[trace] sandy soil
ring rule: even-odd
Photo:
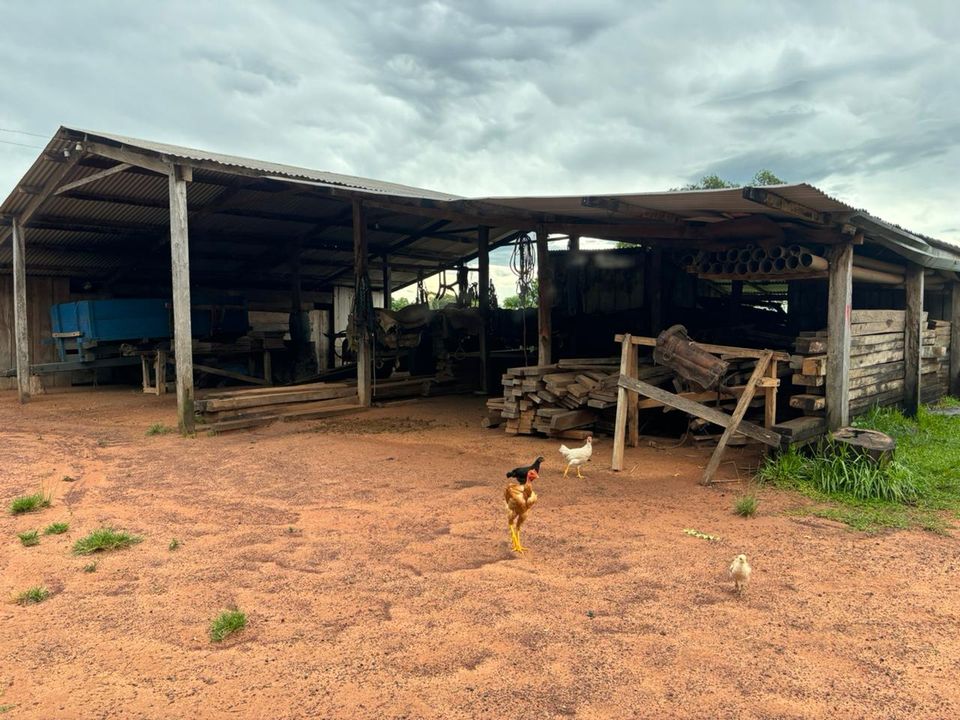
[[[117,391],[47,394],[21,409],[10,392],[0,395],[0,501],[43,487],[54,495],[52,508],[24,516],[0,515],[0,596],[42,583],[54,592],[45,603],[26,607],[0,602],[0,704],[11,718],[810,718],[946,718],[960,714],[960,602],[957,591],[960,544],[953,538],[915,532],[870,536],[784,512],[802,502],[789,494],[764,490],[759,517],[748,521],[731,514],[735,483],[705,490],[696,484],[709,450],[649,446],[628,450],[626,473],[608,471],[610,442],[599,442],[585,481],[563,478],[555,442],[479,430],[480,400],[443,399],[374,410],[355,420],[290,424],[214,437],[145,436],[153,422],[175,423],[173,401]],[[540,454],[548,458],[523,540],[531,550],[522,557],[511,553],[502,508],[503,472]],[[72,542],[102,524],[141,533],[141,545],[99,557],[96,573],[81,571],[90,560],[71,555]],[[248,613],[248,628],[217,646],[207,640],[207,625],[222,609],[235,606]],[[756,575],[745,597],[735,597],[725,569],[739,552],[748,553]],[[14,534],[60,520],[71,523],[67,535],[45,536],[38,547],[23,548]],[[689,527],[722,537],[713,543],[682,533]],[[742,473],[751,456],[734,451]]]

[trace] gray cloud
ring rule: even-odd
[[[790,181],[810,181],[849,202],[919,232],[958,241],[954,175],[960,164],[960,86],[954,76],[960,61],[960,10],[951,2],[808,2],[728,3],[527,0],[310,2],[306,0],[236,3],[178,0],[162,4],[97,1],[31,3],[0,0],[0,127],[49,134],[62,123],[475,195],[615,192],[665,189],[714,171],[741,183],[765,166]],[[7,194],[38,151],[0,142],[0,195]],[[42,145],[42,139],[0,132],[0,140]]]

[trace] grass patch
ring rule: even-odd
[[[28,547],[38,545],[40,542],[39,535],[37,530],[33,530],[17,534],[17,536],[20,540],[23,546]]]
[[[173,551],[177,550],[181,545],[180,541],[175,538],[170,541],[168,546],[168,550]]]
[[[216,619],[211,622],[209,633],[212,642],[220,642],[230,635],[246,627],[246,617],[244,613],[238,610],[223,611]]]
[[[876,408],[854,421],[856,426],[878,430],[894,437],[898,443],[894,459],[882,469],[844,447],[837,448],[824,444],[805,455],[792,450],[767,460],[758,471],[758,480],[800,492],[817,503],[801,510],[807,514],[842,522],[856,529],[871,532],[887,529],[919,528],[938,533],[948,532],[951,518],[960,518],[960,416],[938,415],[922,407],[915,418],[906,418],[898,409]],[[960,401],[951,398],[941,401],[942,406],[956,406]]]
[[[693,537],[709,541],[719,541],[721,537],[701,532],[695,529],[688,528],[683,530],[684,533]]]
[[[98,562],[92,562],[83,566],[83,572],[88,573],[92,573],[97,570]]]
[[[39,586],[28,589],[18,594],[16,598],[16,604],[23,606],[37,604],[44,601],[49,597],[50,593],[45,587]]]
[[[62,522],[56,522],[49,525],[43,530],[43,534],[46,535],[62,534],[67,532],[70,524]]]
[[[142,541],[142,537],[134,535],[121,531],[116,531],[110,528],[101,528],[92,532],[87,536],[74,543],[73,552],[79,555],[88,555],[98,552],[116,550],[131,546]]]
[[[20,496],[15,498],[11,503],[10,508],[10,512],[14,515],[37,511],[43,508],[51,507],[51,497],[41,492],[30,495]]]
[[[738,515],[745,518],[753,517],[757,513],[758,501],[755,494],[748,494],[737,499],[734,506],[734,512]]]
[[[146,435],[149,436],[168,434],[173,432],[174,428],[167,426],[162,423],[155,423],[146,430]]]

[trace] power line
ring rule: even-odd
[[[4,128],[0,128],[0,132],[5,132],[26,135],[36,137],[44,138],[48,137],[48,135],[29,132],[27,131],[8,129]]]
[[[28,148],[39,149],[43,149],[43,146],[38,146],[21,143],[10,141],[0,139],[0,143],[17,146]]]

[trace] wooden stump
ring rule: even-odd
[[[832,440],[847,447],[854,453],[871,459],[878,464],[884,464],[893,459],[896,446],[896,441],[890,436],[876,430],[848,427],[843,427],[832,434]]]

